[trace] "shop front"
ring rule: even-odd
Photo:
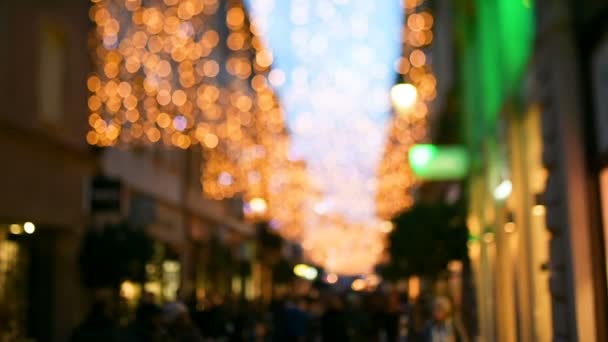
[[[36,341],[61,340],[55,336],[68,336],[72,328],[70,321],[79,319],[84,313],[84,301],[85,295],[81,287],[76,270],[77,237],[69,230],[56,226],[22,220],[1,220],[0,228],[0,341]]]
[[[27,327],[28,294],[29,266],[30,263],[28,246],[20,237],[24,233],[22,225],[13,223],[11,224],[0,224],[0,321],[4,322],[0,327],[0,340],[5,341],[17,339],[26,335]]]
[[[535,29],[533,1],[520,2],[506,1],[462,1],[457,3],[455,17],[458,43],[460,94],[463,129],[462,135],[471,155],[471,169],[468,182],[469,213],[467,222],[470,233],[469,249],[478,297],[480,341],[546,341],[550,339],[551,323],[551,312],[547,282],[548,275],[543,266],[548,262],[548,234],[542,225],[544,215],[539,195],[544,189],[542,174],[540,114],[531,110],[532,104],[528,104],[526,72],[530,63]]]
[[[517,110],[513,107],[502,113],[499,122],[499,132],[494,139],[487,139],[482,150],[484,163],[477,167],[470,180],[468,227],[470,231],[469,251],[473,266],[479,295],[479,304],[481,335],[484,341],[550,341],[552,334],[552,318],[548,271],[550,234],[545,225],[546,212],[541,196],[545,189],[546,171],[542,165],[542,142],[540,122],[540,110],[532,104]]]
[[[552,316],[548,266],[550,261],[549,246],[551,237],[545,223],[546,211],[542,197],[546,186],[547,173],[542,163],[542,143],[541,110],[531,99],[519,108],[508,113],[508,132],[506,136],[506,143],[509,153],[509,168],[513,191],[504,204],[503,217],[499,227],[506,252],[505,264],[508,270],[508,282],[513,288],[512,292],[514,300],[510,307],[515,318],[514,325],[518,333],[513,339],[519,341],[550,341],[552,337]]]

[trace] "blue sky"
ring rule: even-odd
[[[375,172],[383,151],[390,110],[389,91],[395,80],[394,64],[401,54],[400,40],[403,11],[399,0],[245,0],[253,22],[263,33],[264,42],[274,55],[273,69],[279,69],[286,74],[286,83],[276,88],[287,117],[287,123],[292,135],[292,154],[294,158],[305,159],[311,175],[322,192],[326,194],[327,207],[355,222],[373,221],[375,217],[374,197],[375,193]]]

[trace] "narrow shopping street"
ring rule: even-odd
[[[0,285],[0,342],[294,341],[463,342],[608,342],[608,3],[597,0],[0,0]]]

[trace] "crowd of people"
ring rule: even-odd
[[[162,341],[166,342],[273,341],[364,341],[451,342],[466,341],[465,335],[453,318],[451,301],[445,297],[437,297],[430,303],[421,302],[415,305],[403,297],[378,293],[361,294],[352,292],[345,294],[328,293],[314,297],[307,296],[278,299],[266,304],[216,298],[208,302],[204,307],[177,302],[171,302],[161,306],[149,300],[142,300],[137,306],[133,319],[123,327],[118,324],[110,301],[106,298],[96,299],[88,316],[74,331],[71,342],[115,341],[126,342]]]

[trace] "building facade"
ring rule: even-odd
[[[254,256],[251,246],[256,236],[254,229],[242,219],[242,206],[238,200],[212,201],[203,198],[201,187],[202,151],[195,149],[185,151],[155,146],[139,149],[95,149],[87,144],[87,75],[93,70],[87,45],[92,25],[88,19],[89,1],[3,1],[0,5],[0,99],[3,105],[0,111],[0,322],[0,340],[30,338],[39,341],[66,341],[73,329],[85,316],[92,293],[82,285],[78,261],[82,239],[88,229],[110,221],[125,220],[144,229],[155,242],[155,259],[149,266],[150,279],[139,289],[157,294],[159,301],[179,298],[204,297],[206,290],[224,294],[244,292],[247,286],[232,285],[239,281],[249,286],[251,297],[257,293],[249,271],[242,275],[240,264],[250,263]],[[120,208],[112,214],[99,214],[91,207],[92,183],[99,175],[121,184]],[[210,257],[210,250],[219,251],[231,261],[227,272],[222,260]],[[132,287],[125,287],[122,295],[132,295]]]
[[[469,149],[472,162],[469,180],[469,252],[473,265],[478,293],[481,341],[606,341],[606,239],[604,218],[605,188],[605,156],[601,146],[607,131],[604,123],[605,63],[606,6],[597,1],[546,1],[512,2],[458,1],[455,6],[455,24],[460,113],[463,126],[462,140]]]
[[[3,263],[0,280],[2,314],[6,316],[0,334],[30,336],[39,340],[60,340],[68,334],[85,309],[82,304],[85,294],[79,286],[77,259],[79,238],[87,219],[83,209],[83,183],[96,167],[96,158],[82,138],[86,128],[86,91],[83,87],[89,67],[86,52],[81,48],[87,41],[87,5],[83,2],[76,4],[55,3],[51,6],[45,6],[41,3],[8,1],[1,5],[0,33],[2,44],[0,55],[0,98],[3,104],[0,114],[0,153],[1,158],[0,185],[0,252]],[[30,222],[36,228],[25,230],[24,222]]]

